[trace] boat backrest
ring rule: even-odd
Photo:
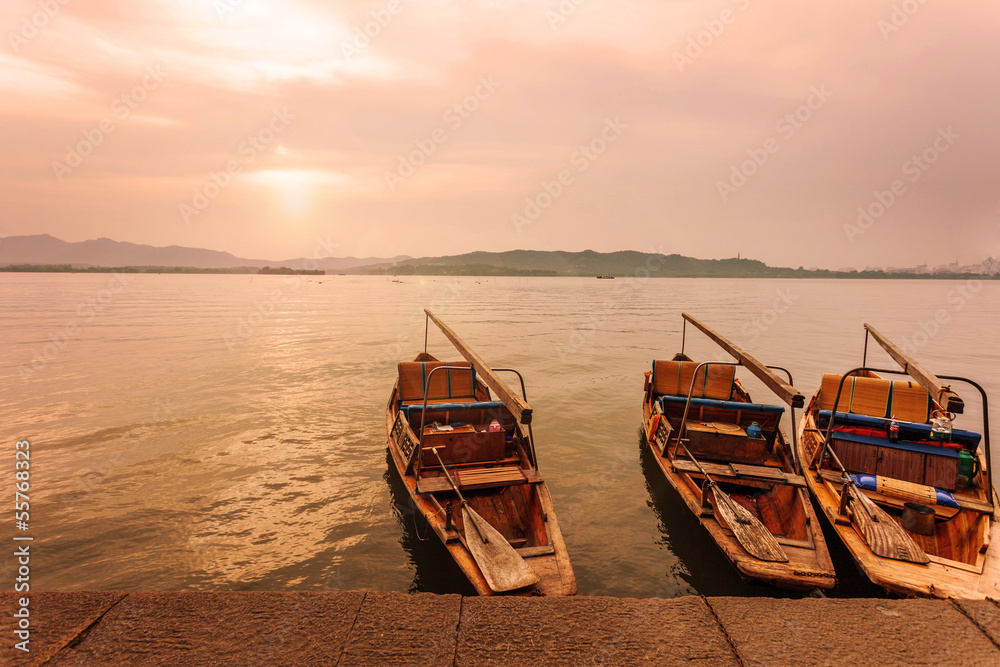
[[[422,402],[424,397],[424,386],[428,376],[434,368],[445,366],[449,368],[431,375],[427,398],[430,403],[443,401],[456,402],[476,400],[475,389],[475,371],[468,362],[403,362],[398,364],[400,399],[404,402]]]
[[[732,397],[735,377],[735,366],[721,364],[704,366],[698,373],[698,377],[694,378],[695,371],[699,364],[692,361],[675,361],[653,360],[652,385],[654,394],[681,396],[686,397],[693,384],[692,397],[697,398],[707,398],[727,401]]]
[[[845,379],[836,411],[888,419],[894,416],[900,420],[918,423],[928,423],[933,405],[929,393],[917,383],[904,381],[891,381],[883,378],[861,377],[852,376]],[[833,410],[833,405],[842,376],[834,374],[825,374],[822,381],[819,399],[820,410]]]

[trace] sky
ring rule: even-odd
[[[980,262],[1000,251],[1000,6],[991,0],[754,1],[582,0],[387,0],[378,2],[286,0],[5,0],[0,11],[3,45],[0,49],[0,235],[49,234],[71,242],[102,237],[138,243],[203,247],[266,260],[308,256],[433,256],[481,250],[641,250],[710,258],[751,257],[774,265],[831,268]]]

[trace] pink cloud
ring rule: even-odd
[[[136,242],[209,246],[248,256],[291,256],[309,251],[315,234],[336,235],[345,254],[440,254],[482,249],[645,249],[654,238],[668,249],[704,257],[753,256],[778,264],[836,266],[879,263],[889,245],[898,265],[995,252],[997,132],[998,15],[987,8],[926,5],[899,25],[892,24],[892,4],[697,2],[584,3],[564,16],[555,2],[353,2],[349,3],[234,1],[232,11],[219,14],[211,2],[67,3],[28,39],[19,32],[39,8],[35,2],[8,2],[0,17],[10,47],[0,57],[0,114],[9,137],[0,160],[7,234],[47,232],[73,241],[104,235]],[[870,229],[850,243],[843,229],[875,195],[903,177],[906,160],[931,146],[940,127],[962,135]],[[566,168],[574,180],[529,226],[517,227],[510,219]],[[718,185],[770,138],[779,148],[725,201]],[[573,155],[598,137],[607,118],[619,118],[628,128],[581,172],[573,164]],[[179,211],[235,160],[238,172],[191,221]],[[833,94],[790,132],[778,124],[823,85]],[[421,145],[433,148],[396,188],[386,182]],[[295,116],[266,142],[260,138],[276,108]],[[90,151],[61,181],[54,166],[88,143]],[[163,72],[162,82],[148,86],[149,67]],[[482,94],[483,76],[499,83]],[[240,150],[256,136],[260,148]]]

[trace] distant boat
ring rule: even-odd
[[[599,275],[598,274],[597,279],[613,279],[616,277],[613,275],[607,274],[609,275]]]

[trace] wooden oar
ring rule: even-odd
[[[514,550],[503,536],[468,505],[449,473],[437,451],[437,447],[430,448],[438,460],[449,483],[460,499],[463,524],[466,528],[465,533],[466,543],[472,555],[484,576],[491,590],[498,592],[510,591],[532,585],[539,581],[539,577],[525,561]],[[474,527],[473,531],[467,530],[470,524]]]
[[[737,503],[719,488],[717,484],[708,474],[683,443],[680,443],[686,454],[695,464],[704,476],[711,488],[720,514],[730,528],[741,545],[753,556],[761,560],[776,562],[788,562],[788,557],[769,530],[749,511]]]
[[[823,444],[844,475],[844,486],[843,493],[847,495],[847,504],[853,504],[850,515],[869,548],[880,557],[922,564],[930,562],[927,555],[897,522],[863,493],[824,438]]]

